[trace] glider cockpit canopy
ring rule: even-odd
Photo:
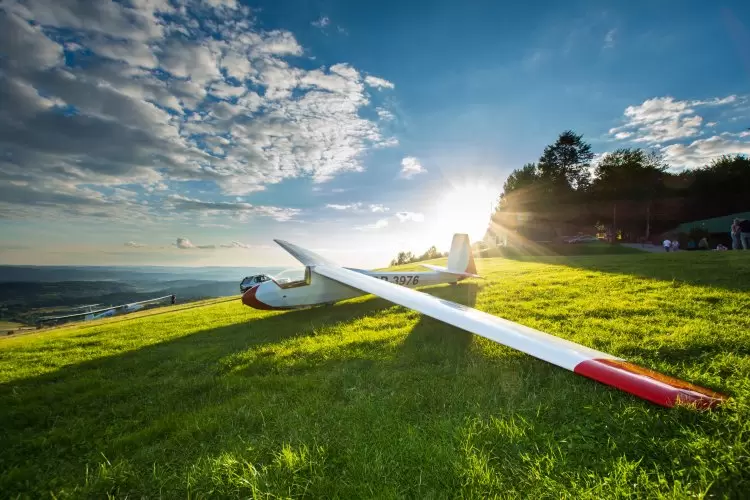
[[[263,274],[255,275],[244,278],[240,286],[242,293],[251,288],[261,283],[268,281],[272,281],[278,286],[283,289],[292,288],[302,286],[309,285],[311,281],[311,270],[309,266],[307,267],[297,267],[286,269],[273,275]]]
[[[310,266],[305,267],[296,267],[287,269],[275,275],[271,276],[271,280],[278,286],[283,289],[299,287],[311,284],[312,274]]]

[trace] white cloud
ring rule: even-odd
[[[221,62],[221,68],[225,69],[228,75],[238,80],[243,81],[250,76],[254,76],[258,73],[253,67],[247,54],[233,49],[227,49],[225,52]]]
[[[361,208],[362,207],[362,203],[358,202],[357,203],[345,204],[327,204],[326,207],[329,208],[337,210],[356,210]]]
[[[382,120],[386,121],[390,121],[395,119],[395,115],[390,111],[384,108],[380,107],[379,106],[376,110],[378,117]]]
[[[404,211],[395,214],[401,223],[409,221],[418,222],[424,222],[424,215],[420,213]]]
[[[231,243],[227,244],[221,244],[220,246],[223,248],[234,248],[249,249],[253,248],[253,246],[248,244],[246,244],[236,241],[232,241]]]
[[[2,216],[45,213],[55,216],[119,214],[124,207],[146,217],[186,207],[211,215],[231,211],[233,218],[262,215],[288,221],[299,211],[282,207],[228,207],[219,202],[209,206],[193,199],[144,202],[136,198],[118,198],[117,209],[101,195],[102,188],[138,184],[149,194],[164,189],[178,192],[184,180],[214,183],[223,196],[243,195],[290,178],[307,177],[320,184],[344,172],[363,171],[362,156],[370,148],[394,145],[396,140],[383,138],[376,120],[363,119],[361,111],[371,104],[365,85],[392,89],[393,84],[378,77],[362,77],[359,69],[343,63],[309,70],[294,58],[306,52],[291,32],[282,30],[265,31],[258,27],[250,9],[232,0],[205,0],[185,8],[181,1],[155,0],[86,3],[85,9],[79,0],[5,0],[0,18],[0,45],[4,50],[0,66],[0,149],[7,155],[0,160],[0,185],[11,186],[17,194],[0,197]],[[62,46],[51,37],[64,31],[67,51],[86,52],[86,65],[66,65]],[[64,106],[77,112],[59,113]],[[225,100],[216,104],[208,95]],[[10,181],[27,183],[23,189]]]
[[[715,97],[711,99],[705,100],[696,100],[689,102],[693,106],[701,106],[705,105],[710,106],[720,106],[733,103],[738,99],[736,95],[732,95],[722,98]]]
[[[228,120],[237,114],[242,111],[237,107],[227,103],[227,102],[222,101],[212,105],[211,110],[211,116],[223,120]],[[210,136],[205,138],[215,146],[216,146],[215,142],[221,139],[214,136]],[[223,144],[224,146],[232,143],[227,140]],[[211,130],[209,127],[203,130]],[[202,129],[204,127],[197,126]]]
[[[92,50],[101,56],[116,60],[125,62],[133,66],[138,66],[151,69],[158,67],[158,62],[151,49],[147,44],[139,40],[121,41],[123,40],[113,40],[103,36],[99,36],[90,42],[88,45]]]
[[[219,8],[223,7],[231,9],[236,9],[237,7],[236,0],[201,0],[204,2],[214,7],[215,8]]]
[[[265,34],[264,36],[251,36],[250,39],[253,43],[251,47],[251,53],[255,55],[287,56],[290,55],[301,55],[303,50],[292,33],[284,30],[275,30]]]
[[[604,41],[604,48],[613,48],[615,44],[615,37],[617,32],[618,31],[614,28],[608,31],[605,36]]]
[[[19,69],[44,69],[60,64],[63,59],[63,47],[46,37],[39,26],[32,26],[23,19],[11,12],[5,13],[0,11],[0,44],[3,48],[3,55],[9,59],[6,63],[15,66]]]
[[[215,44],[210,42],[203,44],[175,40],[168,43],[159,53],[159,64],[174,76],[182,78],[189,78],[193,81],[202,85],[211,81],[218,80],[221,76],[218,65],[218,57],[219,53]]]
[[[325,16],[321,16],[320,18],[312,22],[311,25],[318,28],[324,28],[330,24],[330,21],[329,17]]]
[[[641,104],[627,107],[624,113],[626,124],[610,129],[609,133],[617,139],[629,138],[633,141],[654,145],[697,136],[701,131],[703,118],[695,112],[697,108],[708,106],[726,106],[737,102],[737,96],[732,95],[724,98],[714,98],[706,100],[676,100],[671,96],[648,99]],[[706,126],[714,126],[716,122],[712,122]]]
[[[382,219],[380,219],[373,223],[368,225],[355,227],[356,230],[376,230],[385,228],[389,225],[389,221],[386,217]]]
[[[365,83],[369,86],[378,89],[392,89],[396,86],[391,82],[382,78],[377,77],[369,75],[365,77]]]
[[[211,86],[210,93],[213,95],[222,99],[230,99],[236,97],[242,96],[247,92],[247,88],[243,85],[239,86],[235,86],[222,81],[215,83]]]
[[[407,179],[410,179],[419,174],[427,172],[427,171],[421,164],[417,158],[413,157],[404,157],[401,162],[402,168],[400,172],[400,177]]]
[[[709,138],[696,140],[689,144],[673,144],[662,149],[666,160],[671,163],[674,167],[694,168],[703,166],[709,163],[713,159],[717,158],[723,155],[728,155],[741,154],[750,155],[750,143],[726,138],[721,136],[714,136]]]
[[[185,249],[194,248],[195,246],[187,239],[178,237],[176,242],[176,246],[179,248]]]
[[[190,240],[186,238],[178,237],[175,246],[180,249],[213,249],[217,247],[214,245],[194,245]]]
[[[389,211],[390,209],[382,204],[369,204],[366,208],[362,202],[355,202],[357,203],[341,204],[327,204],[326,207],[332,209],[341,211],[345,210],[356,211],[361,211],[366,210],[373,213],[383,213]]]
[[[167,0],[132,2],[133,7],[113,2],[82,3],[78,0],[58,0],[51,2],[44,0],[27,0],[23,2],[8,0],[5,8],[28,20],[32,20],[41,25],[99,34],[127,40],[148,40],[160,38],[163,34],[163,27],[154,14],[158,13],[171,13],[173,9]]]
[[[178,211],[194,210],[202,212],[207,215],[215,215],[228,214],[237,216],[239,220],[245,220],[248,215],[252,215],[269,217],[279,221],[289,221],[301,212],[299,209],[271,206],[253,205],[249,203],[241,202],[207,201],[185,197],[181,195],[170,195],[168,199]]]
[[[625,111],[626,123],[622,126],[610,129],[609,133],[619,140],[626,139],[636,142],[641,142],[658,149],[664,154],[666,160],[675,168],[695,168],[708,164],[714,159],[726,154],[750,154],[750,143],[737,140],[748,136],[741,133],[723,132],[719,134],[714,133],[711,137],[700,139],[695,138],[718,125],[716,121],[709,122],[703,125],[703,117],[697,113],[704,108],[725,108],[720,111],[720,116],[735,115],[743,110],[743,106],[747,101],[747,96],[731,96],[691,100],[677,100],[669,96],[649,99],[637,106],[629,106]]]
[[[124,244],[126,247],[137,248],[142,248],[147,246],[147,245],[139,243],[133,241],[129,241]]]

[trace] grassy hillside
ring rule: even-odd
[[[0,332],[6,332],[4,331],[14,330],[25,325],[16,322],[0,320]]]
[[[712,412],[662,408],[376,298],[364,297],[326,308],[289,312],[262,312],[243,307],[238,300],[171,311],[149,312],[0,341],[0,492],[7,497],[135,497],[204,498],[248,496],[402,497],[505,496],[529,498],[694,497],[740,497],[750,486],[750,251],[543,258],[537,262],[491,259],[476,261],[485,279],[426,291],[581,343],[730,395],[730,403]]]

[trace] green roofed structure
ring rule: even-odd
[[[738,219],[742,220],[746,219],[750,219],[750,212],[740,212],[719,217],[683,223],[676,228],[675,232],[680,233],[688,233],[693,229],[699,229],[707,231],[709,234],[724,233],[729,234],[732,223],[734,219]]]

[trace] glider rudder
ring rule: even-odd
[[[469,235],[462,233],[456,233],[453,237],[451,248],[448,255],[447,270],[457,274],[469,274],[476,275],[477,273],[470,244]]]

